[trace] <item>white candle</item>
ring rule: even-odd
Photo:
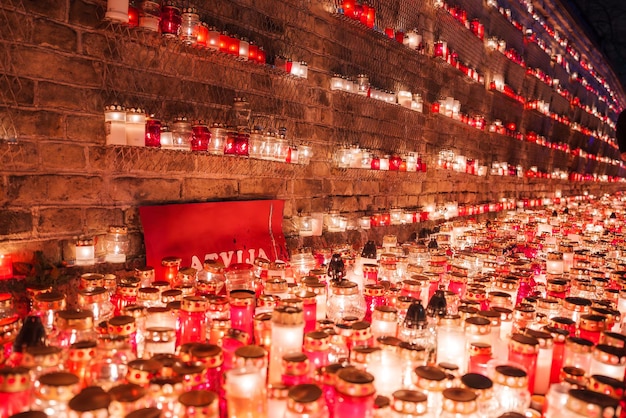
[[[126,145],[137,146],[145,146],[145,130],[146,116],[139,110],[134,110],[134,109],[126,113]]]
[[[106,141],[106,145],[126,145],[126,113],[121,106],[108,106],[105,110],[105,119]]]
[[[226,372],[225,381],[226,398],[228,403],[228,418],[266,418],[265,382],[259,370],[253,367],[234,368]]]
[[[271,344],[269,368],[269,382],[276,382],[281,380],[281,364],[283,355],[295,352],[301,352],[302,348],[304,333],[304,321],[302,309],[288,306],[280,306],[276,308],[272,314]]]
[[[249,42],[244,38],[240,40],[239,53],[239,59],[246,61],[250,60],[249,59]]]
[[[107,0],[107,9],[105,15],[105,19],[119,22],[124,23],[128,23],[129,19],[128,11],[129,7],[129,0]]]
[[[403,388],[402,376],[403,374],[402,361],[399,356],[388,348],[383,347],[380,353],[380,361],[374,361],[367,365],[367,372],[371,373],[374,377],[374,387],[375,385],[377,395],[387,396],[390,397],[395,391]]]
[[[89,245],[76,245],[76,250],[75,265],[93,265],[95,262],[95,249],[93,244]]]

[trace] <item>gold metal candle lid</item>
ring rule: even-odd
[[[57,326],[62,329],[67,329],[69,328],[77,330],[85,330],[93,328],[93,312],[89,310],[82,310],[79,309],[75,310],[68,310],[56,311],[55,320]]]
[[[97,273],[85,273],[80,276],[80,287],[84,289],[89,289],[99,287],[104,287],[104,275]]]
[[[601,333],[599,344],[603,344],[610,345],[622,348],[626,346],[626,335],[620,333],[605,331]]]
[[[464,325],[465,332],[475,335],[488,335],[491,331],[491,322],[489,319],[482,317],[475,316],[466,319]]]
[[[214,403],[217,405],[217,396],[215,393],[208,390],[191,390],[186,392],[179,395],[178,400],[180,403],[187,407],[191,407],[202,408],[210,406]]]
[[[145,329],[145,340],[151,342],[165,342],[174,341],[176,337],[175,329],[167,327],[150,327]]]
[[[134,316],[124,315],[120,315],[112,318],[107,322],[107,330],[109,334],[114,335],[128,336],[135,332],[136,332],[136,324]]]
[[[34,299],[34,306],[39,310],[60,310],[65,308],[65,296],[63,293],[56,291],[44,292],[46,293],[37,294]]]
[[[224,356],[222,348],[216,345],[212,344],[203,343],[199,343],[192,346],[190,352],[192,360],[199,361],[204,364],[208,368],[214,368],[218,367],[222,365],[224,361]]]
[[[538,341],[540,349],[547,349],[553,347],[553,336],[551,333],[527,328],[524,333],[529,336],[534,337]]]
[[[73,343],[68,350],[68,361],[73,362],[82,362],[87,363],[94,359],[96,355],[96,351],[97,343],[95,340],[84,340]]]
[[[281,370],[284,375],[297,376],[303,376],[309,374],[310,363],[308,357],[303,353],[291,353],[282,356],[281,363]]]
[[[332,290],[333,293],[339,295],[354,295],[358,293],[358,287],[357,283],[346,280],[341,281],[337,282],[331,284]]]
[[[372,314],[373,320],[379,320],[383,321],[392,322],[397,320],[397,309],[393,307],[385,305],[380,306],[376,306]]]
[[[611,377],[600,375],[592,375],[589,380],[587,385],[587,389],[607,395],[617,399],[621,399],[623,397],[626,390],[626,384],[621,380],[616,379]]]
[[[314,414],[324,407],[325,404],[322,395],[322,391],[320,387],[314,384],[298,384],[288,390],[287,409],[298,414]]]
[[[154,407],[144,408],[138,409],[126,415],[125,418],[160,418],[162,414],[161,409]]]
[[[130,403],[135,402],[141,398],[146,395],[146,389],[136,384],[130,383],[124,383],[115,386],[111,388],[108,392],[111,396],[112,400],[123,403]]]
[[[470,346],[469,352],[470,356],[487,355],[491,355],[492,353],[492,349],[491,345],[486,343],[480,342],[473,342]]]
[[[588,299],[579,297],[566,297],[563,302],[563,308],[571,311],[589,313],[592,305],[592,301]]]
[[[0,392],[9,393],[13,393],[22,392],[28,390],[30,387],[31,382],[29,374],[29,369],[26,367],[4,367],[0,369]]]
[[[162,266],[167,267],[178,267],[182,261],[182,258],[171,256],[167,257],[162,258]]]
[[[528,381],[527,373],[523,370],[519,368],[514,366],[501,365],[495,367],[494,382],[504,386],[512,387],[517,388],[523,388],[527,387],[527,379]]]
[[[355,397],[363,397],[373,395],[375,392],[375,388],[373,384],[374,380],[374,376],[367,372],[353,367],[348,367],[342,369],[337,372],[336,389],[339,392],[343,394]]]
[[[22,412],[11,415],[10,418],[47,418],[48,416],[45,412],[41,411],[34,410],[30,410],[28,411]]]
[[[203,297],[199,296],[187,296],[182,299],[181,305],[181,310],[188,312],[203,312],[207,310],[207,299]]]
[[[430,391],[441,391],[445,388],[447,383],[446,374],[442,369],[432,366],[418,366],[414,371],[417,377],[416,384],[419,389]]]
[[[271,319],[274,324],[286,326],[291,325],[300,325],[304,323],[303,309],[299,308],[290,306],[286,306],[282,305],[275,308],[271,316]]]
[[[475,392],[469,389],[461,388],[448,388],[443,391],[443,410],[450,413],[469,414],[476,412],[478,408],[477,401],[476,402],[477,396]]]
[[[353,348],[350,353],[350,363],[367,364],[372,364],[374,355],[382,350],[378,347],[363,346],[359,346]]]
[[[338,371],[346,367],[341,363],[333,363],[328,365],[317,368],[315,372],[316,381],[323,385],[334,386],[336,385]]]
[[[61,348],[52,346],[39,346],[37,347],[26,347],[22,361],[22,365],[29,368],[38,367],[42,367],[46,368],[51,367],[55,367],[61,363]]]
[[[404,389],[395,391],[392,395],[391,408],[397,412],[409,415],[421,415],[427,413],[427,396],[422,392],[415,390],[406,390]]]
[[[559,373],[559,381],[565,382],[576,385],[580,387],[586,387],[586,373],[583,369],[573,366],[566,366],[562,367]]]
[[[328,349],[330,341],[330,336],[326,332],[322,331],[312,331],[314,332],[309,332],[304,335],[304,349],[308,351],[324,351]]]
[[[592,348],[594,349],[592,351],[593,358],[603,363],[617,366],[621,366],[626,364],[626,349],[603,344],[599,344]]]
[[[579,322],[579,328],[582,330],[592,332],[600,332],[604,330],[606,326],[607,317],[603,315],[587,314],[585,315],[581,315]]]
[[[230,292],[230,296],[229,301],[231,306],[241,307],[254,306],[255,304],[255,294],[253,291],[243,290],[235,290]]]
[[[513,334],[509,342],[509,346],[511,350],[518,353],[525,354],[529,355],[538,353],[539,347],[539,341],[535,338],[531,336],[520,334]]]
[[[403,341],[398,344],[398,351],[402,359],[413,361],[422,361],[426,359],[427,355],[425,348],[422,346],[404,341]]]
[[[583,416],[596,418],[605,417],[611,417],[616,415],[619,404],[618,400],[604,394],[585,389],[570,389],[568,393],[569,395],[566,402],[566,408],[570,411],[577,413]]]
[[[586,339],[571,336],[566,339],[565,344],[566,348],[576,353],[591,353],[593,345],[593,342]]]
[[[103,390],[102,388],[92,386],[83,389],[81,392],[69,400],[68,406],[71,410],[82,413],[87,413],[92,411],[107,410],[108,414],[108,408],[111,402],[111,395]]]
[[[383,296],[385,292],[385,288],[382,285],[378,284],[368,284],[364,286],[364,295],[367,296],[374,297],[378,297]]]
[[[107,301],[109,297],[107,290],[103,287],[94,287],[96,288],[83,289],[79,289],[77,293],[78,295],[79,304],[85,304],[102,303]]]

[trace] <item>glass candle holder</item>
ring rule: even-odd
[[[228,407],[228,418],[249,418],[266,417],[266,406],[265,383],[258,369],[249,367],[231,369],[225,373],[225,384],[226,396]]]
[[[161,148],[161,121],[153,116],[155,115],[151,115],[146,118],[145,137],[145,146],[148,147]]]
[[[626,373],[626,349],[603,344],[599,344],[594,347],[593,346],[591,362],[588,375],[601,375],[611,377],[615,379],[623,380]]]
[[[109,416],[109,408],[111,404],[111,395],[103,390],[102,388],[90,387],[91,388],[86,388],[69,400],[68,407],[69,418],[81,418],[104,417]]]
[[[145,147],[146,116],[144,110],[137,108],[132,108],[126,110],[126,145]]]
[[[536,371],[533,388],[533,393],[538,394],[545,395],[548,391],[550,383],[550,379],[551,369],[553,361],[554,347],[553,337],[551,333],[543,331],[531,330],[526,330],[525,333],[537,339],[539,345],[539,349],[537,358]]]
[[[443,404],[443,398],[442,393],[447,385],[446,373],[440,368],[432,366],[420,366],[415,369],[414,380],[417,389],[425,393],[428,398],[428,409],[431,411],[441,411]]]
[[[464,360],[466,359],[466,348],[465,333],[461,324],[461,319],[459,315],[448,315],[439,319],[439,324],[437,328],[437,351],[436,358],[438,363],[445,362],[455,364],[460,368],[461,374],[467,369],[467,365]]]
[[[33,390],[34,397],[33,406],[35,409],[47,411],[51,415],[64,416],[68,416],[69,409],[68,402],[80,391],[79,382],[79,378],[75,375],[68,372],[61,371],[48,373],[43,375],[35,382]]]
[[[200,152],[204,152],[208,151],[208,147],[210,142],[210,132],[208,126],[201,121],[200,121],[192,126],[192,133],[190,145],[192,151]]]
[[[105,117],[106,145],[126,145],[126,112],[124,107],[117,105],[111,105],[105,107],[104,113]]]
[[[534,387],[537,365],[537,358],[539,350],[539,341],[534,337],[521,334],[513,334],[509,342],[509,349],[508,360],[518,364],[526,370],[528,381],[527,387],[530,393],[534,393]]]
[[[255,312],[255,293],[250,290],[237,290],[230,292],[230,316],[232,328],[241,330],[245,332],[251,337],[253,334],[253,319]]]
[[[322,389],[317,385],[308,383],[297,385],[289,389],[288,393],[287,406],[284,418],[324,418],[329,417],[329,412],[324,398]]]
[[[456,388],[447,388],[442,392],[443,398],[443,410],[440,416],[442,418],[460,418],[465,417],[470,418],[475,418],[479,417],[478,410],[477,394],[473,390],[465,388]]]
[[[331,292],[327,302],[327,309],[326,313],[328,318],[338,323],[344,317],[349,316],[353,316],[360,320],[364,318],[366,310],[365,300],[358,290],[357,284],[346,280],[342,280],[331,284]]]
[[[396,337],[398,330],[398,320],[397,309],[390,306],[383,305],[379,306],[376,306],[372,314],[371,325],[371,332],[374,339],[387,336]]]
[[[615,416],[616,412],[619,408],[619,400],[604,394],[595,392],[585,389],[571,389],[568,393],[568,398],[561,416],[566,416],[576,418],[588,417],[592,415],[600,417],[605,416]]]
[[[588,370],[591,363],[591,353],[593,345],[591,341],[576,337],[568,337],[565,342],[563,361],[563,366],[570,366],[580,368],[584,370]]]
[[[282,356],[292,352],[301,352],[304,333],[304,319],[302,309],[289,306],[278,306],[272,314],[271,342],[272,344],[270,354],[269,370],[268,373],[269,382],[275,382],[280,381]]]
[[[346,368],[338,371],[335,385],[336,393],[334,405],[334,416],[338,418],[352,415],[362,417],[368,417],[372,416],[373,412],[375,388],[373,384],[374,380],[374,376],[365,371],[354,368]]]
[[[161,11],[160,30],[163,36],[170,37],[178,37],[182,21],[181,9],[177,7],[173,1],[168,1],[163,4]]]
[[[126,260],[126,255],[129,246],[128,231],[127,226],[110,226],[107,234],[105,237],[105,251],[106,249],[105,261],[113,263],[124,263]]]
[[[156,1],[144,0],[140,2],[140,6],[138,24],[139,27],[149,31],[155,32],[159,32],[159,24],[161,17],[161,7],[160,2]]]
[[[75,245],[75,264],[80,266],[91,265],[95,264],[95,252],[94,239],[80,239],[76,240]]]
[[[206,319],[207,301],[205,298],[196,296],[188,296],[182,299],[181,308],[179,315],[180,323],[179,340],[178,345],[190,342],[204,342],[206,339]]]
[[[184,116],[179,118],[175,119],[171,126],[172,138],[172,148],[180,150],[189,150],[191,142],[193,132],[192,128],[192,124]]]
[[[179,29],[179,39],[184,43],[190,45],[196,44],[198,40],[198,36],[200,25],[201,27],[199,16],[195,8],[183,8],[181,16],[181,21]]]
[[[177,416],[182,416],[192,418],[219,418],[219,402],[217,394],[208,390],[192,390],[187,392],[180,394],[178,398]]]
[[[325,366],[329,364],[330,341],[330,337],[325,331],[313,331],[305,334],[304,337],[303,353],[306,354],[310,361],[312,370],[316,370],[321,367]]]
[[[287,386],[290,387],[301,384],[308,383],[310,378],[310,362],[308,356],[303,353],[290,353],[283,355],[281,363],[281,382]]]
[[[494,395],[502,411],[513,411],[523,413],[530,406],[531,396],[527,386],[528,380],[526,372],[518,367],[509,365],[499,365],[494,368],[490,377],[494,384]]]
[[[209,30],[208,25],[204,22],[200,22],[197,26],[197,38],[196,45],[203,48],[207,46],[209,38]]]
[[[129,19],[128,9],[129,7],[129,0],[108,0],[106,8],[105,19],[108,20],[123,23],[128,23]]]

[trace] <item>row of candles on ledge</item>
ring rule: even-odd
[[[584,59],[580,59],[580,53],[571,45],[567,39],[561,36],[558,32],[548,25],[545,18],[539,15],[534,9],[533,5],[527,0],[520,0],[520,3],[531,13],[534,20],[538,22],[550,36],[574,58],[581,66],[587,72],[607,91],[608,97],[601,95],[594,89],[592,90],[600,100],[607,103],[611,111],[618,112],[619,106],[615,100],[615,95],[607,81],[599,75],[593,66]],[[552,54],[552,60],[563,66],[567,73],[570,73],[569,64],[561,54]],[[510,10],[497,6],[497,0],[489,0],[492,4],[491,6],[498,9],[503,16],[512,21]],[[542,41],[536,43],[550,56],[551,50],[545,47],[546,43]],[[521,28],[519,24],[514,26],[525,33],[528,29]],[[611,103],[608,102],[610,98]]]
[[[514,199],[510,198],[504,198],[497,202],[464,205],[457,202],[447,202],[443,204],[428,203],[421,209],[399,208],[392,208],[388,210],[381,210],[371,215],[366,215],[354,218],[335,209],[328,212],[317,212],[309,214],[300,214],[292,219],[294,225],[298,231],[299,236],[307,237],[312,236],[320,236],[325,232],[343,232],[351,230],[368,230],[372,228],[383,227],[395,225],[407,225],[430,221],[445,221],[457,218],[470,217],[482,214],[503,212],[517,209],[521,210],[545,207],[570,202],[576,202],[591,199],[588,195],[573,196],[562,198],[561,193],[557,192],[554,197]],[[504,164],[493,169],[509,175],[517,175],[516,167],[509,168]]]
[[[193,8],[181,8],[173,2],[163,2],[163,6],[160,1],[141,1],[138,7],[128,0],[108,0],[105,19],[152,32],[158,32],[166,37],[180,40],[185,44],[220,52],[234,57],[243,61],[248,61],[259,64],[266,64],[267,58],[264,49],[246,38],[210,27],[205,23],[201,21],[197,10]]]
[[[472,127],[477,129],[512,137],[518,140],[525,140],[549,148],[569,153],[574,156],[595,160],[612,165],[618,165],[624,167],[624,163],[621,160],[613,159],[607,156],[598,156],[594,154],[589,154],[583,150],[579,149],[571,150],[568,144],[564,143],[550,142],[543,136],[531,131],[524,135],[517,130],[517,126],[514,122],[504,123],[500,120],[494,120],[491,124],[487,125],[484,116],[479,115],[471,116],[464,113],[460,112],[460,102],[449,96],[432,103],[430,108],[432,113],[436,113],[459,121]],[[576,123],[571,123],[571,129],[581,132],[599,139],[607,143],[612,146],[615,146],[613,142],[609,142],[608,135],[597,132],[592,132],[588,129]]]
[[[224,155],[239,156],[295,164],[308,164],[312,156],[312,147],[303,143],[295,145],[286,138],[286,130],[281,128],[278,132],[255,129],[251,131],[243,126],[236,128],[217,123],[210,125],[201,120],[193,122],[184,117],[175,119],[170,125],[164,124],[153,115],[148,116],[140,109],[131,109],[127,110],[120,106],[110,106],[105,109],[106,145],[127,145],[199,152],[204,152],[214,155]]]
[[[420,94],[405,90],[400,90],[396,93],[376,88],[371,85],[368,76],[364,74],[360,74],[355,78],[351,78],[337,74],[331,78],[331,90],[338,90],[356,94],[377,100],[383,101],[387,103],[396,103],[406,108],[421,112],[423,111],[423,100]]]
[[[409,152],[402,154],[394,153],[392,154],[378,153],[369,149],[360,148],[357,144],[350,146],[343,146],[335,150],[333,160],[336,167],[341,168],[352,168],[367,169],[379,171],[419,172],[426,172],[427,168],[426,164],[422,159],[417,152]]]
[[[532,4],[524,3],[525,0],[520,0],[532,16],[534,20],[539,22],[550,36],[576,60],[580,63],[581,67],[591,75],[607,92],[612,103],[608,103],[610,110],[616,112],[616,103],[614,98],[614,94],[605,79],[599,76],[591,64],[584,59],[580,60],[580,55],[573,47],[566,38],[561,37],[559,33],[552,28],[548,26],[544,18],[534,11]],[[544,40],[540,39],[532,29],[526,28],[521,24],[513,19],[511,10],[502,6],[498,7],[497,0],[489,0],[489,6],[497,9],[499,13],[503,16],[516,28],[523,33],[525,39],[535,43],[555,62],[563,66],[567,73],[571,74],[569,63],[565,60],[561,54],[554,53]],[[607,97],[599,94],[598,90],[591,87],[585,78],[580,77],[583,84],[587,90],[595,94],[602,102],[608,102]],[[572,81],[577,81],[578,77],[574,76],[575,72],[572,76]]]
[[[446,10],[477,37],[482,40],[484,39],[484,27],[477,19],[469,20],[465,11],[459,7],[447,5],[445,2],[438,2],[435,7],[440,7]],[[518,52],[511,48],[507,49],[505,41],[496,37],[488,37],[485,42],[486,48],[493,51],[498,51],[502,53],[513,62],[523,67],[527,67],[522,57]],[[452,52],[448,51],[447,44],[443,41],[438,41],[435,45],[435,56],[440,56],[454,66],[457,60]],[[556,79],[556,83],[552,83],[549,77],[540,77],[546,73],[539,70],[536,77],[538,78],[557,90],[561,94],[568,98],[569,92],[565,89],[561,89]],[[588,106],[584,106],[580,105],[580,107],[589,113],[600,118],[602,120],[608,119],[608,116],[603,117],[595,112]],[[583,77],[582,80],[583,84],[589,91],[593,91]],[[578,76],[575,72],[572,76],[571,81],[577,81]],[[536,39],[532,30],[529,30],[532,38]],[[501,12],[506,16],[505,9],[500,8]],[[551,54],[548,48],[545,53]],[[515,95],[516,98],[522,98],[518,95]],[[510,10],[508,16],[510,19]]]
[[[225,264],[207,259],[201,271],[184,267],[179,257],[165,257],[158,277],[153,267],[140,268],[126,278],[92,273],[81,275],[76,302],[58,289],[29,287],[30,314],[22,320],[9,293],[0,295],[3,319],[0,377],[0,416],[10,416],[30,408],[47,416],[102,417],[312,418],[377,417],[418,418],[619,417],[624,400],[626,365],[626,277],[623,197],[606,197],[539,210],[512,212],[488,223],[447,223],[424,241],[400,243],[394,235],[383,236],[381,247],[370,241],[358,253],[349,245],[315,251],[303,248],[293,252],[290,263],[256,258],[253,264]]]

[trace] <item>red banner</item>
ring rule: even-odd
[[[157,280],[162,278],[161,260],[165,257],[176,256],[182,259],[181,266],[191,266],[200,270],[205,259],[219,259],[227,266],[232,263],[252,263],[257,256],[271,260],[288,260],[285,238],[282,231],[282,223],[284,202],[280,200],[258,200],[256,201],[237,201],[164,205],[160,206],[144,206],[139,209],[143,227],[147,261],[147,265],[154,266]]]

